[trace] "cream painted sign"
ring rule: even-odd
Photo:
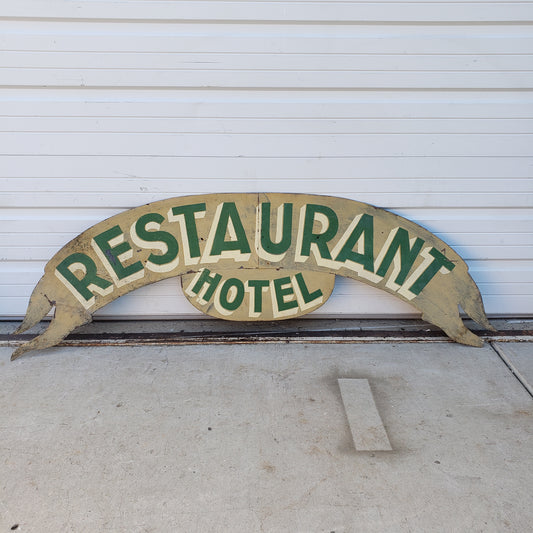
[[[352,278],[381,289],[409,303],[422,312],[424,319],[440,327],[455,341],[475,346],[482,346],[482,341],[465,327],[460,317],[458,305],[482,326],[492,328],[486,318],[479,290],[468,273],[467,265],[448,245],[417,224],[385,210],[363,203],[335,197],[298,194],[213,194],[166,199],[129,210],[96,224],[65,245],[46,265],[45,273],[33,291],[26,316],[17,333],[27,330],[39,321],[55,306],[55,317],[45,332],[15,350],[12,359],[30,350],[44,348],[57,344],[75,328],[90,321],[94,312],[121,296],[142,286],[170,277],[181,276],[183,289],[191,304],[209,315],[230,320],[277,320],[300,316],[316,309],[326,301],[332,292],[336,275]]]

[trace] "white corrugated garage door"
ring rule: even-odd
[[[0,6],[0,316],[21,317],[46,261],[66,242],[91,225],[122,210],[166,197],[200,193],[270,191],[334,194],[388,208],[423,225],[456,248],[467,261],[491,315],[533,314],[533,2],[270,1],[67,1],[19,0]],[[407,316],[414,311],[409,305],[366,285],[342,278],[320,314],[358,316]],[[100,316],[193,316],[196,312],[185,300],[174,278],[129,294],[100,311]]]

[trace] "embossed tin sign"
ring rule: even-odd
[[[75,328],[90,321],[94,312],[121,296],[142,286],[170,277],[181,276],[183,290],[191,303],[206,314],[224,319],[245,321],[286,319],[303,315],[316,309],[326,301],[332,292],[336,275],[352,278],[388,292],[419,309],[424,319],[440,327],[455,341],[479,347],[483,341],[465,327],[459,315],[459,306],[481,326],[492,329],[487,320],[478,288],[468,273],[467,265],[447,244],[417,224],[383,209],[343,198],[301,194],[243,194],[213,194],[166,199],[129,210],[96,224],[65,245],[46,265],[45,273],[33,291],[25,318],[16,333],[23,332],[38,322],[55,306],[55,315],[47,331],[14,350],[12,360],[28,351],[56,345]]]

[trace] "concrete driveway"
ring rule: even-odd
[[[533,399],[490,344],[480,349],[448,343],[382,344],[278,344],[115,347],[58,347],[9,363],[11,348],[0,348],[0,426],[2,455],[0,470],[0,531],[51,532],[305,532],[476,532],[529,531],[533,522],[531,501],[533,432]],[[531,343],[499,343],[498,347],[526,380],[533,380]],[[392,450],[382,451],[383,432]],[[368,450],[356,449],[366,442]]]

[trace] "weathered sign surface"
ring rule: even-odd
[[[67,244],[47,263],[44,274],[32,293],[26,316],[17,333],[27,330],[39,321],[55,306],[55,317],[45,332],[15,350],[12,359],[28,351],[55,345],[75,328],[90,321],[94,312],[126,293],[164,278],[181,276],[185,294],[195,307],[213,316],[233,320],[272,320],[292,318],[313,311],[326,301],[333,289],[335,275],[346,276],[379,288],[409,303],[422,312],[424,319],[442,328],[453,340],[478,347],[483,342],[465,327],[460,317],[458,306],[485,328],[492,329],[487,320],[478,288],[468,273],[467,265],[447,244],[417,224],[385,210],[363,203],[335,197],[299,194],[245,194],[213,194],[166,199],[129,210],[94,225]]]

